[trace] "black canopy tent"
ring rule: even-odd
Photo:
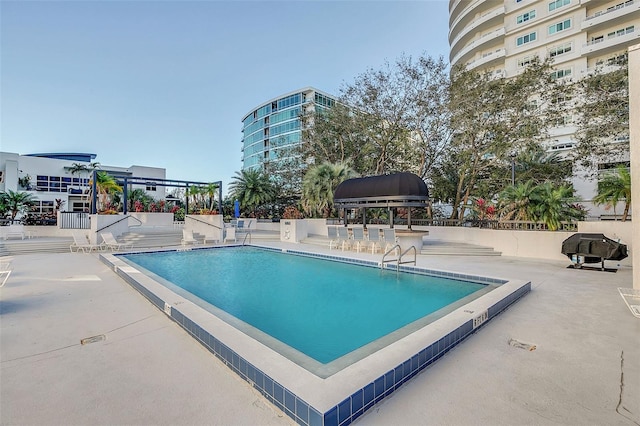
[[[389,209],[390,226],[393,227],[393,214],[392,208],[401,207],[408,207],[408,226],[411,230],[411,207],[426,208],[428,204],[428,189],[424,181],[418,176],[411,173],[404,172],[392,174],[350,179],[343,182],[337,187],[334,193],[334,206],[344,209],[346,227],[346,210],[352,208],[363,208],[363,224],[366,228],[366,208],[385,208]]]

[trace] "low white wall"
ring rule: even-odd
[[[413,226],[415,230],[422,229],[429,230],[430,235],[424,238],[425,245],[429,245],[429,239],[436,239],[455,242],[461,242],[491,247],[507,256],[554,260],[567,260],[566,256],[561,253],[562,242],[575,233],[562,231],[520,231],[494,230],[466,227],[433,227]],[[598,221],[600,222],[579,222],[578,227],[579,232],[592,233],[603,233],[608,237],[616,240],[620,238],[623,243],[628,244],[629,257],[618,263],[630,267],[632,258],[630,240],[631,230],[630,223]]]
[[[129,231],[129,227],[128,220],[121,220],[126,217],[122,214],[114,215],[106,215],[92,214],[90,217],[91,228],[89,234],[89,239],[92,244],[97,244],[102,243],[102,238],[97,234],[104,232],[110,232],[116,238],[122,234]]]
[[[327,236],[327,226],[326,219],[305,219],[307,223],[307,231],[309,235],[316,235]]]
[[[255,224],[255,228],[250,228],[253,229],[265,231],[276,231],[276,232],[280,230],[280,223],[278,222],[258,222]],[[254,226],[253,221],[251,225],[252,227]]]
[[[157,212],[153,213],[147,212],[129,212],[128,214],[142,222],[142,226],[173,226],[173,213],[163,213]],[[129,222],[131,226],[135,226],[140,224],[135,220],[130,220]]]
[[[207,241],[223,241],[223,233],[224,224],[222,215],[185,215],[184,229],[190,230],[203,236],[206,236]]]

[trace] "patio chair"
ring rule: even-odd
[[[0,262],[0,288],[4,286],[12,272],[11,265],[10,261],[6,263],[2,262],[1,264]]]
[[[74,241],[70,246],[70,251],[73,252],[79,252],[80,250],[84,253],[93,251],[95,249],[96,251],[103,247],[99,244],[93,244],[89,242],[88,237],[85,233],[80,232],[76,232],[72,232],[72,236]]]
[[[345,248],[350,248],[351,244],[349,235],[348,230],[346,227],[341,226],[337,227],[338,240],[337,244],[341,245],[342,252],[343,250],[344,252]]]
[[[394,228],[384,228],[383,231],[383,238],[385,243],[385,247],[384,251],[385,253],[392,248],[397,245],[397,240]],[[396,255],[398,251],[398,250],[397,246],[396,249]]]
[[[128,243],[122,242],[118,242],[111,232],[107,232],[100,234],[103,241],[103,247],[106,249],[110,249],[113,251],[125,249],[133,249],[133,242]]]
[[[182,230],[183,236],[181,243],[184,247],[188,244],[197,244],[198,242],[194,236],[192,230],[188,229],[184,229]]]
[[[330,250],[333,249],[334,245],[337,247],[339,239],[338,238],[337,228],[334,226],[328,226],[327,229],[327,235],[329,239],[329,246]]]
[[[354,227],[352,231],[353,231],[353,237],[352,241],[353,243],[353,249],[355,249],[359,253],[361,249],[366,247],[366,243],[364,233],[364,228],[362,227]]]
[[[236,243],[236,228],[234,227],[226,227],[228,228],[224,228],[224,238],[223,242],[226,243],[230,240],[232,240]]]
[[[377,251],[382,249],[381,245],[380,230],[377,228],[369,228],[368,235],[368,243],[372,254],[376,253]]]

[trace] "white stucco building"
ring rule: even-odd
[[[497,76],[509,78],[519,74],[534,57],[553,59],[555,78],[571,80],[582,78],[599,67],[606,71],[608,66],[615,65],[621,56],[626,54],[628,48],[640,41],[640,0],[450,0],[449,40],[451,65],[462,64],[470,68],[493,73]],[[546,147],[551,152],[566,152],[575,146],[573,118],[571,111],[571,102],[567,102],[567,111],[551,131]],[[578,193],[587,203],[592,215],[600,209],[589,205],[588,201],[595,195],[596,182],[581,178],[581,170],[574,169],[576,176],[573,182]]]
[[[75,173],[71,172],[75,164],[81,164],[90,167],[97,155],[88,153],[50,153],[21,155],[16,153],[0,152],[0,191],[25,191],[33,195],[38,201],[34,209],[34,213],[53,213],[57,200],[61,200],[63,204],[62,211],[86,211],[88,207],[87,195],[90,172]],[[99,170],[111,172],[120,176],[132,176],[149,179],[145,185],[131,185],[130,189],[143,189],[156,200],[165,199],[165,186],[156,186],[153,179],[166,179],[166,170],[162,168],[133,165],[129,167],[112,166],[100,164]]]

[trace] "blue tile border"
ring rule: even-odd
[[[430,344],[398,365],[356,391],[336,405],[322,413],[264,372],[253,365],[186,316],[178,309],[172,306],[169,317],[227,366],[256,389],[271,403],[299,424],[315,426],[344,426],[350,424],[379,402],[440,358],[449,351],[511,305],[531,291],[531,283],[528,282],[489,307],[487,320],[474,329],[472,318],[438,340]],[[116,273],[154,305],[164,312],[165,302],[156,295],[119,268],[115,268]],[[485,283],[502,284],[508,281],[460,274],[451,274],[411,267],[400,267],[407,272],[433,274],[437,276],[454,275],[459,279],[478,281],[478,278]],[[359,265],[380,267],[375,262],[357,261]],[[321,255],[316,257],[323,257],[338,261],[345,258]],[[113,267],[111,262],[101,255],[100,260]],[[297,252],[288,249],[287,253],[296,254]],[[310,253],[298,252],[308,257]]]

